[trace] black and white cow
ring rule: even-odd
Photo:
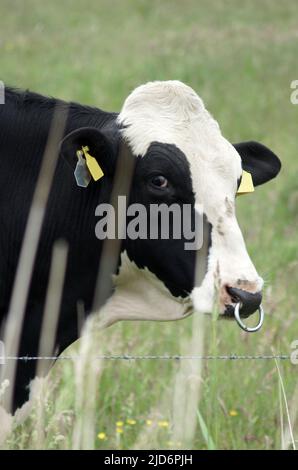
[[[174,320],[182,318],[191,311],[211,313],[218,289],[222,317],[230,317],[236,302],[242,301],[242,315],[247,316],[254,312],[260,304],[263,282],[249,257],[235,214],[235,197],[244,169],[250,172],[255,186],[262,184],[276,176],[280,169],[280,161],[268,148],[254,141],[232,145],[222,135],[218,125],[205,108],[203,102],[191,88],[178,81],[149,82],[135,89],[127,98],[119,114],[71,103],[63,141],[49,198],[26,308],[19,354],[34,356],[37,352],[48,281],[53,243],[58,239],[65,239],[69,245],[69,257],[54,350],[60,352],[78,338],[77,317],[77,302],[82,301],[87,315],[91,311],[103,243],[95,237],[96,208],[99,203],[110,199],[120,146],[126,145],[135,163],[130,195],[132,201],[149,206],[153,203],[202,205],[210,228],[210,242],[207,271],[202,285],[194,286],[196,252],[184,250],[184,240],[160,240],[140,239],[123,241],[113,292],[104,308],[107,326],[119,320]],[[32,93],[5,89],[5,104],[0,106],[0,317],[3,332],[26,223],[46,144],[55,106],[61,102]],[[98,181],[93,181],[85,188],[79,187],[74,177],[78,149],[87,145],[91,155],[96,158],[105,176]],[[21,405],[28,397],[28,382],[34,377],[36,364],[32,362],[18,364],[14,403],[14,409]]]

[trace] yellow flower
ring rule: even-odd
[[[126,420],[127,424],[131,425],[135,425],[136,424],[136,420],[132,419],[128,419]]]
[[[106,438],[106,433],[102,432],[100,432],[97,437],[98,437],[99,440],[105,440]]]
[[[124,422],[122,421],[117,421],[116,424],[117,427],[122,427],[124,424]]]
[[[123,429],[120,427],[118,428],[116,428],[116,432],[119,434],[122,434],[123,433]]]
[[[150,426],[152,425],[152,420],[148,419],[147,418],[146,423],[149,427]]]
[[[233,409],[229,411],[229,415],[232,417],[236,417],[238,414],[239,413],[235,410]]]
[[[160,427],[166,428],[170,426],[169,425],[168,421],[162,420],[164,421],[159,421],[158,424],[159,428]]]
[[[179,447],[181,446],[181,442],[168,441],[167,444],[169,446],[173,448]]]

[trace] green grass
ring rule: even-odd
[[[110,110],[119,110],[125,98],[134,87],[149,80],[178,79],[190,84],[202,97],[207,107],[219,122],[225,136],[233,142],[250,139],[259,140],[273,149],[282,158],[283,170],[277,180],[258,189],[255,194],[237,200],[238,218],[251,256],[258,270],[266,279],[264,306],[267,314],[265,325],[258,334],[246,335],[232,322],[205,322],[205,353],[269,354],[273,351],[289,354],[291,341],[298,338],[298,275],[297,207],[298,203],[297,140],[298,107],[290,103],[290,82],[298,78],[297,37],[298,3],[294,0],[277,1],[261,0],[199,0],[174,1],[140,0],[87,0],[41,2],[37,0],[1,0],[0,33],[1,80],[12,85],[67,99],[94,105]],[[197,425],[192,448],[208,449],[208,442],[220,449],[272,449],[281,447],[279,380],[274,361],[222,361],[218,362],[204,362]],[[96,430],[106,434],[107,440],[95,439],[97,448],[132,448],[142,439],[146,448],[170,448],[184,445],[173,441],[173,417],[171,405],[174,375],[179,365],[173,361],[107,361],[98,387],[95,416]],[[118,324],[108,330],[101,349],[114,354],[180,354],[181,337],[186,338],[191,334],[192,322],[190,318],[178,323],[138,323]],[[64,364],[63,370],[53,382],[45,412],[46,432],[41,445],[47,448],[71,447],[73,426],[76,419],[74,374],[71,364]],[[26,421],[15,428],[5,445],[11,448],[38,447],[37,435],[32,430],[36,422],[34,412]],[[280,366],[287,398],[291,400],[297,381],[297,366],[283,361]],[[135,419],[137,424],[125,424],[123,434],[116,433],[115,422]],[[293,432],[298,440],[297,425]],[[166,420],[170,426],[159,425]]]

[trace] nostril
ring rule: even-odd
[[[230,289],[227,289],[227,290],[230,295],[231,301],[234,303],[238,303],[240,300],[240,298],[236,296],[237,295],[231,293]]]
[[[227,287],[227,291],[231,297],[232,302],[236,303],[240,302],[242,304],[240,310],[240,314],[242,317],[246,317],[252,314],[258,309],[260,305],[262,300],[262,296],[261,292],[253,293],[240,289],[231,287]]]

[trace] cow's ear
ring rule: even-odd
[[[89,127],[85,127],[77,129],[64,137],[62,141],[60,150],[63,158],[65,159],[70,166],[73,172],[75,171],[78,163],[78,152],[82,152],[83,158],[85,159],[84,151],[88,153],[87,158],[91,157],[96,160],[95,167],[97,166],[97,171],[102,170],[103,174],[108,176],[113,174],[116,160],[116,154],[115,143],[110,135],[95,128]]]
[[[250,141],[233,144],[242,159],[242,167],[252,175],[254,186],[260,185],[274,178],[279,172],[281,168],[281,163],[278,157],[269,149],[265,146],[257,142]]]

